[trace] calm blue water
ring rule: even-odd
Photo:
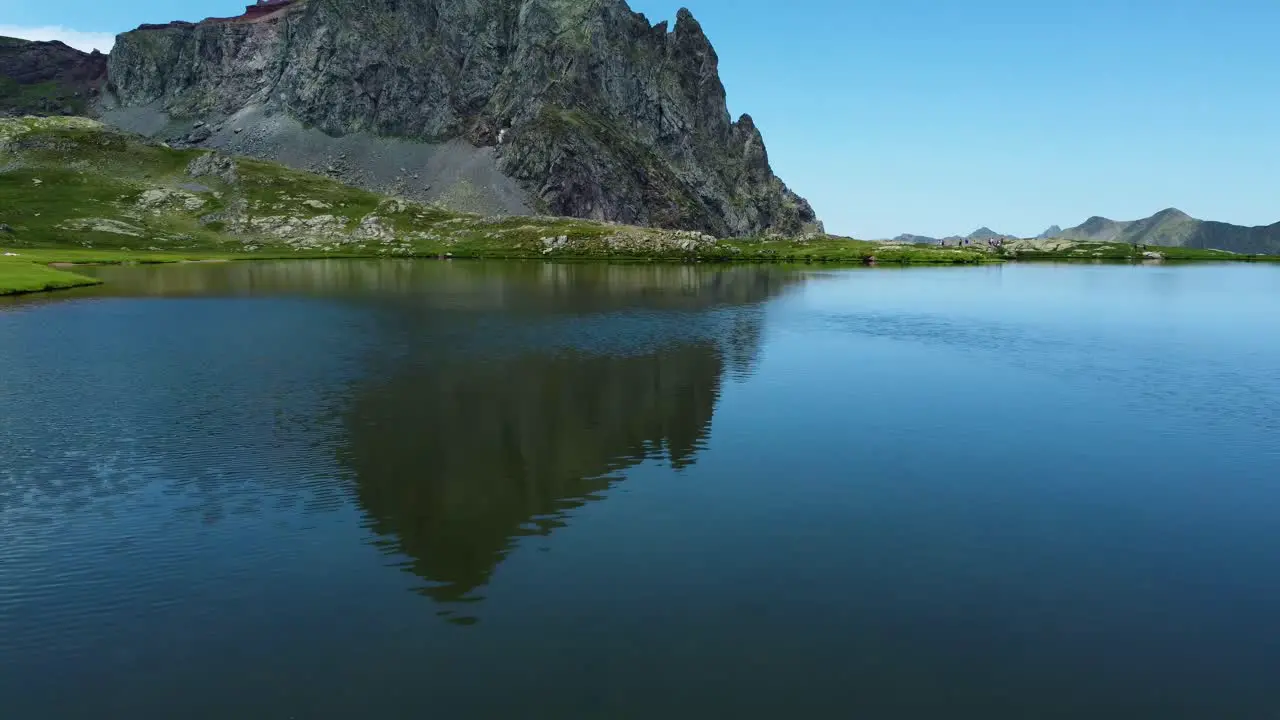
[[[93,270],[109,281],[101,288],[0,305],[0,695],[4,718],[628,718],[682,717],[1278,718],[1280,707],[1280,266],[1048,266],[801,272],[767,268],[615,267],[421,262],[298,262]]]

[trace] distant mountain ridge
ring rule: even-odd
[[[1245,254],[1280,254],[1280,222],[1267,226],[1249,227],[1220,222],[1199,220],[1175,208],[1167,208],[1147,218],[1129,221],[1118,221],[1098,216],[1091,217],[1080,225],[1063,230],[1054,226],[1039,237],[1099,242],[1122,242],[1127,244],[1225,250]]]
[[[1011,240],[1020,239],[1016,236],[999,233],[984,226],[965,236],[955,235],[942,238],[910,234],[903,234],[893,238],[893,242],[902,242],[914,244],[929,244],[958,245],[968,241],[972,243],[986,242],[990,240]]]
[[[1243,254],[1280,254],[1280,222],[1266,226],[1250,227],[1197,219],[1175,208],[1166,208],[1147,218],[1128,221],[1118,221],[1099,216],[1090,217],[1079,225],[1065,229],[1054,224],[1034,238],[1038,240],[1060,239],[1084,242],[1121,242],[1125,244],[1222,250]],[[910,234],[898,235],[893,241],[921,244],[963,244],[967,239],[971,243],[997,239],[1010,240],[1021,239],[1016,236],[998,233],[985,226],[966,236],[950,236],[942,238]]]

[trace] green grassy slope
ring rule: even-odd
[[[20,255],[7,260],[0,285],[10,292],[89,280],[32,263],[67,262],[161,262],[201,258],[334,257],[431,257],[696,262],[911,263],[950,264],[1029,260],[1137,261],[1150,259],[1187,260],[1262,259],[1254,256],[1186,247],[1145,248],[1126,243],[1055,240],[1014,241],[996,249],[984,245],[964,248],[868,242],[826,235],[797,238],[718,239],[695,232],[661,230],[555,217],[482,217],[378,195],[264,161],[218,156],[199,150],[178,150],[106,128],[86,118],[0,118],[0,249]]]
[[[462,214],[351,188],[324,177],[257,160],[211,156],[200,150],[179,150],[120,133],[83,118],[0,118],[0,247],[23,249],[68,249],[252,257],[271,255],[417,256],[688,261],[970,263],[992,260],[988,254],[971,250],[882,245],[832,237],[721,240],[695,232],[662,230],[555,217],[486,217]]]

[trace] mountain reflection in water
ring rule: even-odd
[[[70,299],[191,298],[194,304],[134,305],[139,317],[94,307],[83,334],[28,338],[27,346],[50,360],[23,358],[34,375],[7,379],[42,387],[56,383],[55,358],[90,376],[108,367],[149,379],[124,401],[100,392],[87,399],[78,436],[38,433],[49,404],[32,397],[26,418],[7,438],[11,458],[28,463],[24,482],[0,490],[7,518],[62,525],[69,511],[97,505],[102,509],[162,486],[181,514],[197,513],[209,527],[227,517],[292,507],[304,515],[328,512],[353,499],[382,549],[424,580],[423,594],[450,605],[482,599],[478,591],[521,536],[548,533],[567,522],[567,511],[600,497],[623,469],[650,458],[686,468],[705,442],[724,376],[749,374],[761,342],[762,304],[804,277],[775,269],[391,261],[283,261],[176,266],[86,268],[108,281],[104,286],[10,305],[17,313]],[[116,321],[149,328],[147,334],[122,345]],[[206,301],[244,298],[240,309]],[[52,312],[87,312],[87,306],[63,305]]]
[[[483,281],[462,284],[463,295],[449,294],[451,313],[433,307],[396,305],[376,346],[395,351],[375,354],[343,413],[344,443],[338,455],[356,481],[356,499],[388,551],[411,557],[406,567],[427,581],[421,592],[441,602],[462,603],[483,599],[478,591],[521,536],[549,534],[567,520],[567,511],[599,498],[623,469],[648,459],[662,458],[678,469],[690,465],[705,442],[725,374],[749,374],[759,345],[762,317],[758,304],[784,288],[786,280],[775,271],[748,269],[714,272],[679,267],[631,268],[538,266],[536,279],[487,287]]]

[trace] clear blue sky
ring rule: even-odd
[[[733,113],[750,112],[764,132],[775,170],[796,190],[811,200],[831,231],[866,237],[888,237],[903,232],[935,235],[968,232],[981,225],[1019,235],[1036,234],[1051,224],[1074,225],[1094,214],[1130,220],[1173,205],[1198,217],[1252,225],[1280,221],[1280,4],[1277,0],[970,0],[683,0],[703,24],[718,51]],[[0,0],[0,26],[64,26],[78,31],[115,32],[143,23],[235,13],[245,0],[195,0],[178,5],[168,0]],[[653,21],[673,19],[681,0],[630,0]]]

